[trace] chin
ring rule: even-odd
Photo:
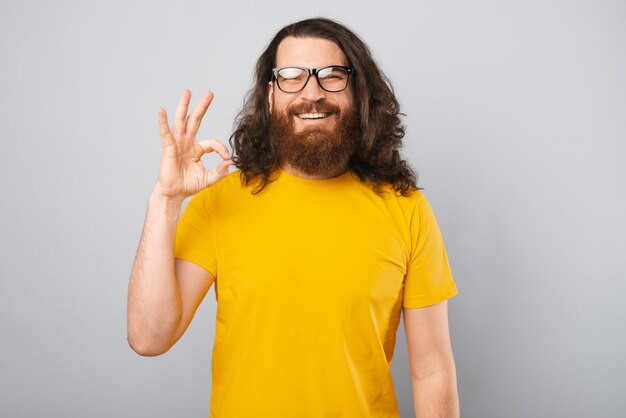
[[[315,128],[311,128],[299,130],[294,132],[297,135],[305,138],[309,141],[317,141],[326,138],[333,133],[333,129],[322,129],[317,127]]]
[[[328,122],[326,123],[296,123],[295,127],[294,132],[298,133],[311,131],[328,132],[334,131],[336,127],[336,123],[332,122]]]

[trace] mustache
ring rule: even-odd
[[[339,114],[340,110],[338,106],[321,101],[312,104],[302,103],[304,104],[294,105],[289,107],[288,112],[291,115],[306,113],[318,113]]]

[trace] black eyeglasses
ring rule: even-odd
[[[329,92],[340,92],[347,88],[350,76],[353,72],[353,68],[345,66],[328,66],[317,69],[311,69],[299,67],[284,67],[272,69],[273,79],[276,80],[278,87],[281,91],[288,93],[294,93],[303,90],[308,82],[311,75],[315,76],[320,87]]]

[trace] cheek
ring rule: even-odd
[[[345,109],[348,108],[353,108],[355,105],[356,107],[354,93],[351,88],[349,88],[344,92],[346,93],[338,98],[338,103],[341,107]]]
[[[356,105],[352,97],[347,97],[346,99],[341,101],[340,105],[341,107],[344,111],[349,110],[356,111]]]
[[[289,106],[289,102],[276,97],[275,97],[273,101],[273,108],[274,112],[283,113],[287,112],[288,106]]]

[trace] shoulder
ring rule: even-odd
[[[241,189],[243,187],[241,179],[241,170],[235,170],[220,180],[210,187],[214,189],[217,192],[221,192]]]
[[[237,170],[230,173],[212,185],[206,188],[194,195],[194,198],[198,198],[204,200],[208,199],[212,196],[217,194],[230,193],[237,191],[243,188],[243,186],[240,177],[241,170]]]
[[[377,196],[377,198],[386,206],[402,213],[406,220],[409,221],[425,207],[430,207],[428,200],[423,190],[424,189],[412,190],[408,195],[403,195],[389,184],[385,184],[380,187],[380,193],[373,190],[371,183],[367,182],[362,185],[370,188],[372,194]]]
[[[212,202],[222,196],[238,192],[242,187],[240,177],[240,170],[233,171],[215,183],[192,196],[190,203],[196,205],[201,205],[208,209]]]

